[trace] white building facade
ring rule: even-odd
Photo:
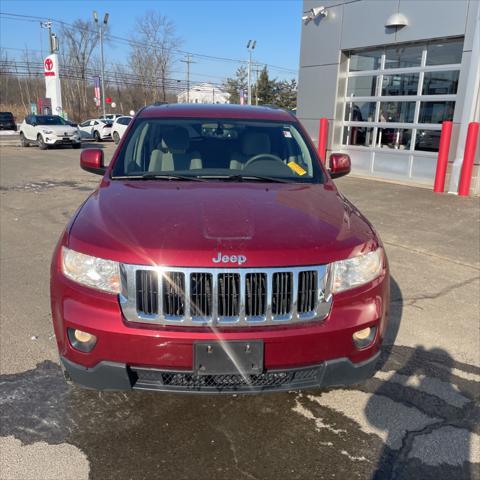
[[[177,96],[178,103],[190,103],[213,104],[228,104],[230,95],[222,89],[215,85],[210,83],[201,83],[193,86],[187,91],[183,92]]]

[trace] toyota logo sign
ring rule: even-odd
[[[53,71],[54,65],[54,64],[53,60],[49,57],[45,59],[44,63],[45,73],[44,71],[45,76],[55,76],[55,72]]]

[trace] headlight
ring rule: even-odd
[[[62,247],[62,271],[65,276],[78,283],[101,290],[116,294],[120,292],[120,280],[119,263],[114,261],[99,258],[76,252],[65,247]]]
[[[372,252],[352,258],[332,263],[332,293],[338,293],[367,283],[379,276],[382,271],[383,265],[383,250],[379,247],[376,251]]]
[[[44,129],[41,131],[46,134],[53,134],[54,132],[52,130]]]

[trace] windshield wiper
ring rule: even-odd
[[[206,180],[197,176],[191,176],[171,174],[164,174],[147,173],[139,175],[134,175],[116,176],[111,178],[114,180],[157,180],[178,181],[176,180],[185,181],[199,181],[201,182]]]
[[[235,182],[236,181],[240,182],[245,181],[251,180],[267,182],[272,183],[292,183],[292,181],[273,177],[254,175],[242,175],[236,174],[238,175],[215,176],[207,177],[209,178]],[[205,176],[202,178],[206,178]]]

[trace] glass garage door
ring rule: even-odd
[[[348,53],[348,76],[343,125],[342,144],[348,146],[365,147],[382,151],[438,152],[441,124],[445,120],[453,120],[462,53],[463,38],[419,44],[398,45],[353,52]]]

